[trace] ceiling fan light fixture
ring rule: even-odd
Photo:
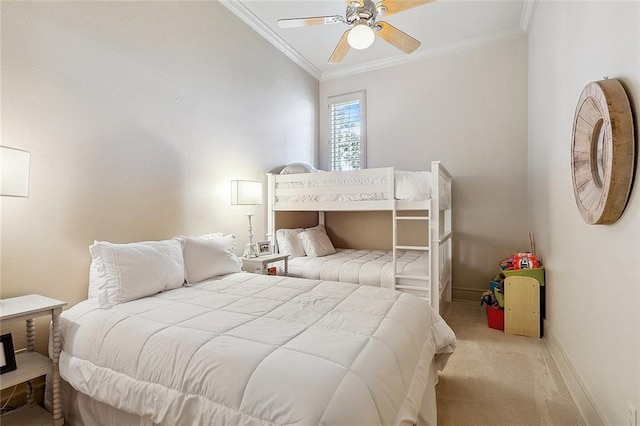
[[[374,31],[366,24],[357,24],[349,31],[348,38],[348,42],[351,47],[355,49],[360,50],[365,49],[369,47],[373,44],[375,37]]]

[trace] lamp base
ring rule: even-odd
[[[252,231],[251,220],[252,214],[247,214],[248,219],[249,223],[248,230],[248,242],[245,247],[243,255],[244,258],[253,258],[258,257],[253,241],[253,236]]]
[[[246,258],[253,258],[258,257],[255,246],[253,243],[247,243],[244,250],[243,257]]]

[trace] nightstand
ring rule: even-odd
[[[258,257],[248,258],[242,257],[243,266],[243,270],[247,271],[266,275],[268,272],[268,265],[275,262],[284,261],[284,276],[288,275],[288,260],[291,255],[273,254],[270,255],[263,255]]]
[[[6,425],[18,425],[47,424],[57,426],[63,425],[62,406],[60,385],[59,366],[59,358],[61,347],[60,315],[66,302],[38,295],[30,295],[0,300],[0,323],[4,324],[11,321],[26,320],[26,337],[27,347],[25,352],[16,355],[16,361],[17,369],[0,376],[0,389],[3,390],[47,374],[52,374],[52,414],[48,412],[34,403],[33,398],[30,399],[25,407],[9,412],[1,417],[1,424]],[[52,359],[35,352],[35,329],[34,318],[48,315],[52,317]],[[42,423],[44,419],[47,423]]]

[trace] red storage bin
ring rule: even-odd
[[[495,309],[489,306],[488,305],[486,309],[487,317],[488,327],[499,330],[504,331],[504,311],[499,309]]]

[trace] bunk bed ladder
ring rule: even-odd
[[[430,303],[432,298],[431,290],[430,275],[411,275],[398,273],[397,266],[398,254],[398,250],[428,251],[429,265],[431,264],[430,239],[430,227],[427,225],[426,246],[402,245],[398,244],[398,228],[400,223],[405,223],[415,221],[429,221],[429,216],[408,216],[398,215],[395,203],[392,210],[393,230],[392,234],[393,246],[392,255],[394,283],[394,289],[401,291],[410,291],[415,294],[418,291],[418,296],[426,300]],[[416,281],[415,285],[397,283],[400,279],[411,282]]]

